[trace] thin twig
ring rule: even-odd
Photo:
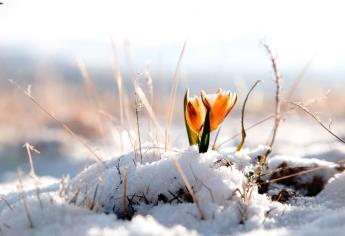
[[[241,112],[241,128],[242,138],[241,143],[237,146],[236,150],[239,151],[241,150],[245,142],[246,136],[246,132],[244,126],[244,117],[246,104],[249,97],[249,96],[254,89],[262,80],[257,80],[254,84],[250,89],[247,94],[244,101]]]
[[[307,108],[300,103],[292,102],[289,103],[292,104],[295,106],[296,106],[305,112],[321,125],[321,127],[325,129],[325,130],[339,141],[345,144],[345,140],[340,137],[337,135],[332,131],[324,124],[323,124],[321,120],[318,116],[314,114]]]
[[[196,205],[199,211],[201,220],[206,220],[205,215],[200,206],[197,198],[194,193],[192,188],[180,165],[177,159],[173,159],[174,164],[182,179],[185,185],[186,186],[189,193],[192,196],[193,200],[193,201]]]

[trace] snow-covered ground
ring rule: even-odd
[[[204,154],[198,154],[196,147],[188,147],[182,142],[173,150],[166,152],[157,145],[144,145],[142,161],[139,152],[128,151],[124,154],[115,154],[101,164],[92,164],[81,171],[69,171],[66,166],[65,173],[71,176],[61,179],[59,174],[64,172],[63,166],[57,166],[60,172],[50,177],[41,177],[36,181],[26,175],[22,178],[23,186],[18,185],[17,177],[0,184],[0,235],[330,235],[343,235],[345,227],[342,223],[345,219],[345,175],[341,160],[345,159],[345,145],[336,142],[314,124],[296,120],[281,126],[275,152],[271,155],[268,169],[263,170],[266,175],[261,179],[271,181],[282,176],[317,167],[318,170],[261,186],[254,183],[251,177],[257,168],[257,156],[266,148],[258,143],[263,143],[258,134],[269,133],[269,124],[261,126],[248,133],[248,143],[242,151],[235,152],[236,139],[218,151],[210,151]],[[192,188],[194,197],[190,193],[175,163],[178,163]],[[72,160],[66,161],[67,165],[80,159],[81,153],[70,151]],[[337,125],[337,130],[341,135],[345,133],[342,125]],[[230,129],[223,129],[224,137],[220,137],[220,141],[225,138]],[[37,169],[45,167],[37,165]]]

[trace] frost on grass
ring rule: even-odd
[[[51,231],[56,235],[221,235],[299,235],[317,233],[322,236],[331,231],[336,235],[344,230],[337,219],[345,219],[344,196],[344,174],[335,174],[340,171],[335,164],[318,172],[299,176],[300,183],[307,183],[316,176],[322,177],[325,186],[316,197],[307,197],[303,189],[296,189],[283,183],[272,183],[265,194],[259,194],[259,186],[250,181],[250,175],[256,169],[257,157],[265,147],[259,147],[253,150],[245,149],[237,153],[233,147],[219,152],[211,151],[200,155],[195,146],[184,150],[177,150],[164,153],[161,149],[146,147],[143,150],[143,163],[137,153],[132,152],[106,161],[104,170],[95,164],[87,168],[71,180],[58,181],[45,187],[40,186],[40,200],[38,200],[35,186],[24,189],[29,212],[34,226],[30,229],[23,205],[23,200],[16,191],[8,191],[2,195],[6,202],[0,200],[0,233],[7,235],[51,235]],[[272,157],[268,171],[275,171],[283,162],[290,168],[307,168],[331,164],[320,160],[277,155]],[[190,183],[206,219],[201,221],[199,212],[172,160],[177,160]],[[288,191],[300,191],[283,203],[273,198],[284,188]],[[127,170],[126,188],[124,188],[124,177]]]

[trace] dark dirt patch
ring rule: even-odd
[[[272,174],[268,180],[258,179],[257,182],[259,186],[259,193],[263,194],[268,192],[270,185],[270,181],[273,181],[278,184],[289,187],[297,191],[304,196],[315,196],[322,191],[328,179],[318,171],[313,172],[309,173],[303,173],[304,172],[320,166],[315,164],[315,165],[311,167],[289,167],[286,162],[282,162],[277,168],[277,171]],[[287,201],[291,198],[291,194],[285,189],[281,189],[278,195],[273,195],[272,200],[283,202]],[[334,168],[334,174],[341,172],[345,170],[344,166],[339,166]],[[307,175],[311,176],[308,178],[301,178]],[[291,175],[293,176],[287,178],[283,178]],[[301,173],[300,175],[297,174]]]

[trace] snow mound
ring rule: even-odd
[[[9,188],[0,195],[0,234],[7,235],[175,235],[307,235],[315,234],[322,235],[341,235],[345,228],[341,223],[345,218],[344,182],[345,174],[339,172],[336,164],[323,160],[281,155],[272,156],[268,171],[274,171],[284,163],[291,169],[298,168],[312,168],[316,166],[330,166],[314,173],[298,176],[298,182],[303,183],[319,175],[325,182],[325,186],[316,197],[297,195],[284,203],[271,200],[270,193],[287,187],[284,182],[271,184],[271,190],[264,194],[259,194],[259,187],[249,178],[257,166],[257,157],[265,147],[261,146],[253,150],[245,149],[239,152],[232,148],[220,151],[210,151],[201,155],[195,146],[184,150],[172,150],[167,152],[153,147],[143,147],[142,158],[138,152],[131,152],[105,161],[104,165],[94,164],[85,169],[74,178],[61,180],[41,179],[40,185],[30,185],[23,180],[25,186],[21,193]],[[195,199],[191,196],[176,166],[177,161],[192,188]],[[206,219],[200,219],[203,213]],[[30,228],[30,219],[34,227]],[[199,204],[199,208],[194,200]]]

